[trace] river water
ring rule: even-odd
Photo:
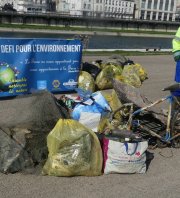
[[[87,47],[87,49],[141,49],[154,48],[167,49],[171,49],[172,47],[172,38],[152,37],[127,36],[122,36],[116,35],[118,36],[106,35],[93,35],[89,37],[89,41]],[[29,32],[25,33],[19,32],[0,32],[0,37],[19,38],[51,38],[66,39],[70,39],[74,38],[75,35],[71,34],[65,34],[59,33],[61,34],[43,33]]]

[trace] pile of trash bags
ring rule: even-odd
[[[147,73],[141,64],[135,63],[131,60],[123,56],[119,55],[113,55],[103,61],[101,60],[95,60],[94,62],[90,63],[87,62],[83,63],[82,68],[78,81],[78,87],[92,92],[99,90],[110,89],[113,87],[112,84],[112,78],[114,78],[137,88],[141,86],[144,80],[148,79]]]
[[[146,153],[148,146],[148,142],[140,137],[129,132],[123,121],[125,115],[121,112],[117,112],[111,120],[110,118],[112,113],[122,106],[122,103],[114,89],[111,90],[105,91],[98,91],[91,94],[87,91],[76,95],[77,96],[65,95],[58,98],[58,102],[71,105],[68,106],[68,111],[70,115],[70,119],[59,119],[59,120],[54,128],[47,137],[47,144],[49,153],[48,158],[43,168],[42,175],[63,176],[96,176],[104,174],[117,173],[146,173]],[[117,136],[111,133],[113,130],[116,131]],[[124,130],[123,134],[118,132]]]
[[[132,134],[125,121],[129,113],[126,108],[121,111],[116,112],[125,102],[129,102],[125,92],[123,97],[118,92],[115,82],[120,82],[133,88],[137,88],[141,86],[144,80],[147,79],[147,74],[144,68],[139,64],[135,63],[125,57],[114,55],[104,61],[98,60],[92,63],[84,63],[78,79],[78,87],[75,95],[63,95],[54,97],[51,93],[47,92],[32,94],[28,96],[19,97],[15,99],[7,101],[0,101],[0,111],[3,116],[0,122],[0,136],[0,171],[4,173],[12,173],[20,171],[30,167],[35,168],[39,163],[42,167],[42,174],[56,176],[98,176],[103,174],[118,173],[146,173],[146,151],[148,147],[148,142],[137,135]],[[141,96],[136,93],[136,101],[141,103],[145,102]],[[13,109],[16,109],[16,118],[15,113]]]

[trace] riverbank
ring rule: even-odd
[[[19,25],[21,24],[13,25],[5,25],[0,24],[0,37],[5,38],[19,38],[21,39],[26,38],[63,39],[82,39],[84,48],[83,53],[90,55],[95,53],[99,55],[108,54],[113,52],[124,55],[150,55],[169,54],[171,51],[171,43],[175,33],[173,34],[169,32],[144,31],[122,30],[116,29],[88,28],[76,27],[71,28],[52,26],[30,25]]]
[[[33,31],[34,33],[51,34],[63,34],[82,35],[87,35],[91,36],[95,35],[114,36],[120,36],[139,37],[152,37],[169,38],[173,38],[175,32],[171,32],[155,31],[130,30],[114,28],[96,28],[90,27],[92,28],[82,27],[71,27],[53,26],[33,25],[10,24],[9,24],[0,24],[0,32],[17,32],[28,33]]]

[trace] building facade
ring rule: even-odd
[[[83,10],[82,4],[82,0],[56,0],[56,12],[63,14],[68,14],[74,16],[82,16]]]
[[[134,0],[128,0],[124,1],[120,0],[81,0],[81,3],[80,2],[80,0],[78,2],[80,5],[81,4],[82,12],[81,14],[84,16],[102,17],[106,17],[123,18],[133,18],[134,10],[134,4],[135,6]],[[70,5],[73,0],[70,0],[69,3]]]
[[[45,13],[47,9],[47,0],[19,0],[18,3],[18,11],[23,12],[38,12]]]
[[[134,14],[135,4],[134,0],[130,1],[132,0],[127,1],[129,0],[124,1],[120,0],[105,0],[105,15],[106,17],[123,18],[133,18]]]
[[[38,12],[43,13],[55,11],[60,14],[64,14],[68,15],[77,16],[101,17],[114,18],[136,19],[145,20],[171,21],[180,20],[180,0],[0,0],[0,6],[4,6],[6,4],[12,4],[14,9],[15,9],[19,12],[31,12],[35,13]]]
[[[52,5],[53,0],[1,0],[0,2],[0,6],[4,6],[6,4],[13,4],[14,9],[15,9],[19,12],[39,12],[44,13],[48,10],[50,9],[50,5]]]
[[[135,18],[145,20],[149,20],[168,21],[175,21],[176,15],[177,0],[137,0],[135,1],[136,5],[135,14]]]

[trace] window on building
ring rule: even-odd
[[[146,0],[142,0],[141,7],[141,8],[145,9],[145,4]]]
[[[158,20],[161,20],[162,18],[162,12],[159,12],[158,16]]]
[[[163,0],[160,0],[159,10],[162,10],[163,8]]]
[[[172,16],[174,15],[170,14],[169,17],[169,21],[172,21]]]
[[[170,11],[173,11],[174,5],[174,0],[172,0],[171,3]]]
[[[169,2],[169,0],[166,0],[165,6],[165,10],[168,10]]]
[[[152,19],[152,20],[156,20],[156,12],[153,12]]]
[[[96,11],[98,11],[98,5],[96,5]]]
[[[126,7],[125,9],[125,13],[128,13],[128,9]]]
[[[152,1],[153,0],[149,0],[148,3],[148,7],[146,8],[151,9]]]
[[[153,9],[156,10],[157,8],[158,3],[156,2],[154,2]]]
[[[142,10],[140,14],[140,19],[144,19],[145,11]]]
[[[72,9],[75,9],[75,4],[72,4]]]
[[[99,0],[96,0],[96,3],[99,3]]]
[[[149,11],[147,11],[147,15],[146,19],[149,20],[150,20],[150,16],[151,12]]]
[[[164,13],[164,21],[167,21],[167,13]]]

